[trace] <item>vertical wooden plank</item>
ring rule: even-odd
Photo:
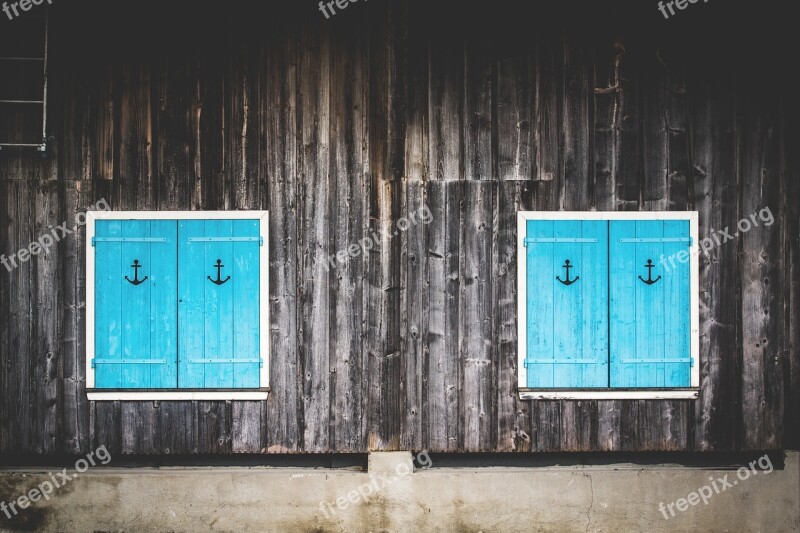
[[[159,411],[152,402],[142,401],[144,402],[120,402],[120,416],[119,428],[121,435],[121,454],[155,454],[162,452],[161,439],[169,439],[169,435],[163,435],[159,422]]]
[[[533,82],[531,73],[529,44],[527,40],[515,39],[505,37],[498,40],[497,49],[497,72],[495,109],[496,119],[497,152],[496,157],[497,175],[499,180],[530,180],[536,171],[536,159],[533,153],[532,120],[531,110],[533,106]]]
[[[345,261],[334,259],[325,262],[326,269],[331,269],[331,326],[330,349],[332,359],[331,388],[332,448],[339,452],[363,450],[364,445],[362,381],[368,377],[363,373],[364,361],[362,340],[364,291],[363,282],[366,263],[376,244],[366,233],[368,210],[365,182],[366,153],[365,148],[367,123],[364,111],[367,107],[368,83],[366,38],[356,29],[364,25],[366,19],[363,10],[352,25],[333,29],[331,47],[331,181],[334,187],[331,192],[332,214],[330,221],[331,226],[332,252],[346,252]]]
[[[784,435],[784,447],[788,449],[800,449],[800,205],[792,199],[800,198],[800,153],[792,147],[792,142],[800,137],[798,118],[800,114],[798,103],[792,96],[788,83],[784,81],[780,86],[780,93],[781,108],[786,111],[782,116],[781,127],[782,185],[781,196],[784,200],[785,212],[784,235],[786,264],[785,321],[786,327],[784,352],[789,359],[788,374],[788,386],[785,391],[787,396],[786,401],[785,419],[788,423]]]
[[[86,234],[84,228],[62,241],[62,258],[58,282],[63,295],[60,311],[61,334],[59,350],[62,355],[63,369],[61,389],[63,397],[63,404],[61,416],[60,453],[77,455],[89,449],[89,406],[85,393],[86,384],[85,379],[86,338],[85,329],[85,256]],[[61,211],[65,220],[75,220],[78,214],[85,212],[93,196],[92,182],[86,180],[62,181]]]
[[[325,269],[324,263],[327,256],[333,252],[330,247],[329,204],[330,192],[329,157],[330,113],[330,59],[329,28],[317,22],[303,28],[300,42],[298,79],[303,86],[297,88],[299,92],[300,159],[299,168],[301,177],[299,211],[298,265],[299,277],[299,346],[301,350],[303,382],[304,424],[303,449],[309,452],[329,451],[330,379],[330,353],[328,349],[330,334],[330,274]]]
[[[562,67],[562,45],[561,38],[554,35],[545,34],[539,36],[536,46],[535,62],[533,68],[535,73],[533,103],[533,132],[536,157],[536,172],[533,176],[533,180],[544,181],[558,180],[559,175],[560,112],[561,84],[563,80]],[[562,199],[560,187],[549,189],[541,189],[551,191],[552,209],[560,208]]]
[[[3,181],[5,193],[3,236],[4,252],[9,251],[8,267],[9,272],[2,274],[7,284],[5,306],[2,313],[5,317],[3,355],[6,377],[4,393],[5,413],[7,424],[3,429],[6,453],[28,453],[35,444],[31,432],[35,425],[34,399],[35,359],[31,353],[34,340],[33,305],[30,296],[32,290],[33,266],[31,261],[21,262],[18,257],[9,255],[26,246],[34,237],[33,217],[29,214],[35,212],[35,182],[24,180]]]
[[[50,227],[58,226],[60,215],[58,195],[59,187],[57,181],[48,181],[37,184],[34,212],[30,214],[34,222],[34,234],[29,249],[38,253],[30,258],[33,264],[32,295],[35,300],[35,313],[33,318],[34,336],[33,352],[35,368],[35,419],[33,431],[35,442],[30,451],[38,453],[51,454],[57,452],[57,440],[60,430],[60,419],[59,415],[61,395],[59,377],[61,352],[57,343],[61,333],[58,317],[61,295],[57,281],[61,256],[60,249],[50,238],[51,246],[45,247],[48,241],[41,236],[47,235],[51,238]],[[77,229],[72,225],[71,230]]]
[[[400,305],[401,301],[400,270],[401,237],[397,224],[401,201],[399,180],[403,177],[405,148],[405,100],[406,84],[404,67],[406,39],[406,6],[390,3],[371,13],[370,26],[369,163],[369,233],[376,236],[377,245],[366,266],[365,311],[366,315],[365,345],[364,352],[367,358],[367,449],[372,450],[390,450],[398,448],[400,441],[401,377],[401,356]]]
[[[123,452],[123,426],[121,402],[117,401],[110,401],[106,402],[92,402],[90,405],[90,432],[91,449],[96,449],[101,446],[105,445],[111,455],[121,455]]]
[[[431,180],[455,181],[464,179],[464,141],[461,121],[464,114],[464,75],[465,57],[463,36],[458,33],[437,33],[430,37],[429,58],[429,159]]]
[[[428,196],[433,219],[428,228],[428,252],[429,316],[425,372],[428,378],[426,395],[427,439],[431,450],[442,451],[458,450],[461,428],[458,417],[460,396],[458,388],[461,381],[459,359],[459,326],[461,310],[457,304],[461,280],[459,269],[461,206],[464,191],[459,184],[432,180],[428,185]]]
[[[493,180],[493,152],[492,137],[493,133],[492,112],[492,88],[494,51],[491,40],[486,36],[473,35],[465,40],[464,107],[463,133],[464,143],[464,180]]]
[[[592,186],[591,173],[592,139],[591,135],[593,104],[591,89],[593,85],[592,57],[589,43],[583,38],[571,35],[564,38],[563,77],[563,100],[561,106],[561,138],[564,145],[559,152],[559,169],[564,188],[562,207],[567,210],[588,210],[591,205]]]
[[[267,170],[269,182],[270,244],[270,392],[266,406],[267,422],[267,446],[270,451],[296,451],[300,449],[302,436],[302,382],[298,341],[298,259],[299,249],[298,218],[299,194],[298,190],[297,95],[297,41],[292,32],[294,27],[278,32],[268,42],[267,93],[268,105],[259,112],[266,113],[268,121],[267,140]]]
[[[714,246],[698,255],[700,275],[700,395],[695,409],[696,429],[696,448],[701,451],[737,448],[740,437],[735,420],[739,419],[741,395],[740,388],[735,386],[739,369],[737,358],[730,355],[737,353],[741,307],[739,301],[737,256],[738,244],[732,242],[722,246]],[[700,221],[700,239],[712,243],[714,231],[735,226],[737,219],[738,191],[736,169],[738,157],[736,95],[729,78],[710,75],[703,66],[694,66],[690,75],[690,81],[695,90],[690,97],[694,193]]]
[[[232,407],[231,402],[217,401],[201,401],[196,403],[197,419],[197,448],[200,453],[217,454],[232,454]]]
[[[266,402],[250,401],[237,401],[232,403],[231,429],[232,441],[231,449],[233,453],[263,453],[265,449],[265,426],[262,422],[265,418],[264,407]]]
[[[779,133],[779,108],[774,86],[770,85],[746,88],[741,108],[742,144],[739,167],[741,186],[741,206],[738,230],[741,245],[742,337],[743,365],[742,398],[743,449],[780,449],[783,441],[784,389],[783,356],[780,352],[782,330],[779,318],[783,310],[780,285],[782,280],[784,259],[779,228],[756,225],[751,216],[764,208],[769,208],[776,220],[781,220],[783,216],[780,194]]]
[[[496,397],[493,385],[494,380],[495,350],[492,341],[492,306],[494,286],[492,274],[492,263],[486,259],[492,257],[494,227],[493,214],[496,187],[493,182],[465,182],[464,187],[464,211],[462,227],[461,277],[464,281],[459,288],[459,345],[461,367],[459,373],[463,381],[460,385],[463,401],[459,403],[460,417],[463,421],[462,451],[487,451],[493,449],[495,438]]]
[[[153,130],[151,104],[150,66],[144,58],[128,62],[120,67],[120,90],[117,103],[116,128],[119,133],[118,142],[118,157],[116,161],[114,187],[117,209],[147,209],[152,206],[155,193],[153,178],[152,138]]]
[[[162,455],[187,454],[199,452],[200,429],[197,416],[196,402],[165,402],[160,402],[157,412],[158,447],[157,452]]]
[[[426,413],[423,409],[425,376],[424,367],[426,347],[427,315],[427,253],[426,227],[431,221],[431,217],[427,217],[420,223],[412,224],[407,231],[403,233],[402,264],[403,264],[401,285],[406,288],[402,293],[402,301],[401,330],[404,334],[402,378],[404,398],[401,424],[402,432],[401,449],[418,450],[426,447],[423,440],[423,423]],[[425,182],[413,175],[403,183],[403,213],[430,214],[428,204]],[[412,150],[408,151],[410,155],[416,153]]]
[[[264,153],[265,139],[265,116],[259,112],[265,79],[263,73],[264,65],[261,48],[252,42],[244,41],[231,45],[225,96],[225,130],[230,133],[225,136],[225,167],[230,175],[230,185],[232,192],[231,207],[238,209],[259,209],[266,204],[268,182],[263,179],[266,174]]]
[[[643,209],[653,211],[665,210],[667,208],[670,134],[666,117],[668,108],[667,65],[658,54],[648,54],[646,60],[642,60],[639,64],[640,75],[636,77],[640,80],[641,118],[641,139],[643,154],[643,173],[638,187],[634,186],[636,181],[627,181],[620,191],[623,200],[634,202],[639,200],[639,187],[642,191]]]
[[[426,413],[423,409],[425,391],[424,387],[425,333],[427,329],[427,254],[426,227],[431,220],[427,217],[424,223],[412,224],[401,236],[401,286],[406,287],[401,293],[401,328],[405,341],[401,348],[403,364],[401,368],[402,378],[403,405],[401,409],[401,449],[416,450],[424,448],[423,423]],[[427,147],[428,121],[428,63],[427,59],[428,45],[423,26],[425,8],[420,4],[411,4],[407,17],[407,95],[405,125],[404,179],[401,188],[401,212],[429,214],[426,190],[426,181],[428,177]]]
[[[158,106],[155,119],[157,129],[155,137],[156,151],[156,163],[157,205],[162,209],[188,209],[192,207],[192,196],[193,186],[200,177],[195,163],[200,149],[197,131],[202,104],[198,98],[198,90],[200,70],[197,58],[192,54],[173,53],[158,59],[154,68],[154,83]]]

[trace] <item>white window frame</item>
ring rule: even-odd
[[[86,357],[85,365],[86,371],[87,396],[89,401],[118,400],[144,401],[175,400],[266,400],[269,392],[269,342],[270,338],[269,317],[269,211],[87,211],[86,216]],[[226,390],[169,389],[162,391],[124,391],[120,390],[106,391],[95,389],[95,371],[91,363],[95,355],[95,247],[91,245],[96,233],[96,220],[214,220],[216,219],[239,220],[259,220],[259,234],[263,240],[263,244],[260,248],[260,351],[263,362],[260,371],[260,385],[258,389]]]
[[[699,270],[698,211],[688,211],[626,212],[606,211],[518,211],[517,216],[517,299],[518,392],[521,399],[592,399],[601,400],[620,399],[696,399],[699,393],[700,381],[699,314]],[[527,369],[525,365],[527,330],[527,286],[525,282],[527,269],[527,256],[525,252],[524,241],[528,220],[603,220],[607,221],[622,220],[689,220],[691,243],[689,252],[690,286],[690,356],[693,361],[690,371],[690,387],[677,389],[664,388],[656,389],[600,389],[596,390],[578,389],[573,390],[531,389],[526,386]]]

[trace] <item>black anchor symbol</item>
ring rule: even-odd
[[[574,279],[570,280],[569,275],[569,269],[574,267],[570,264],[570,260],[566,260],[564,266],[566,273],[566,280],[562,280],[559,276],[556,276],[556,279],[561,283],[568,286],[572,284],[578,280],[580,276],[576,276]]]
[[[138,278],[138,269],[142,267],[139,263],[138,259],[135,259],[133,264],[130,266],[134,269],[135,275],[133,281],[127,276],[124,277],[128,282],[134,285],[139,285],[148,279],[148,276],[146,276],[140,280]]]
[[[230,279],[230,276],[227,276],[225,280],[221,280],[221,269],[225,267],[221,264],[221,259],[218,259],[215,266],[213,267],[217,269],[217,279],[213,280],[210,276],[207,276],[209,280],[218,285],[222,285]]]
[[[652,269],[654,266],[651,259],[648,259],[646,265],[644,265],[648,270],[648,280],[643,279],[641,275],[638,276],[641,281],[649,285],[656,283],[661,278],[660,274],[656,279],[652,279]]]

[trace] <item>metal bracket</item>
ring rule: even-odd
[[[619,239],[619,243],[674,243],[687,242],[691,247],[692,241],[692,237],[663,237],[661,238],[623,238]]]
[[[237,363],[244,363],[251,364],[258,363],[263,369],[263,358],[258,358],[238,359],[222,358],[224,359],[189,359],[187,363],[194,364],[214,364]]]
[[[599,241],[595,238],[536,238],[526,237],[523,243],[526,248],[528,244],[545,243],[596,243]]]
[[[91,362],[92,368],[95,368],[97,364],[166,364],[168,360],[164,359],[97,359],[93,358]]]
[[[668,363],[686,363],[690,364],[690,368],[694,366],[694,358],[654,358],[652,359],[621,359],[620,362],[622,364],[645,364]]]
[[[97,242],[123,242],[146,243],[166,243],[169,241],[165,238],[128,238],[106,237],[92,237],[91,244],[94,248]]]
[[[525,358],[525,365],[532,364],[598,364],[598,361],[594,359],[551,359]]]
[[[259,245],[263,245],[263,237],[259,236],[260,237],[190,237],[187,241],[191,243],[196,242],[259,242]]]

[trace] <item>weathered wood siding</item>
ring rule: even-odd
[[[269,26],[269,31],[244,31],[232,23],[207,34],[195,27],[183,40],[178,26],[174,46],[143,45],[147,30],[126,47],[133,30],[103,31],[93,46],[79,36],[94,29],[67,8],[53,12],[50,84],[50,148],[46,156],[11,150],[0,152],[0,253],[11,254],[103,197],[113,209],[269,209],[270,218],[271,393],[267,402],[87,402],[85,392],[85,232],[80,231],[10,272],[0,266],[0,454],[82,454],[104,443],[112,453],[145,454],[276,452],[361,452],[369,450],[508,451],[734,450],[797,447],[800,412],[800,173],[797,98],[784,77],[757,52],[739,57],[689,47],[677,21],[674,34],[599,23],[591,32],[562,27],[477,29],[437,18],[423,2],[389,3],[354,4],[328,22],[316,11]],[[701,260],[701,391],[699,401],[521,401],[517,398],[515,213],[519,210],[699,210],[702,238],[764,207],[769,207],[776,220],[717,247]],[[373,233],[381,236],[372,251],[326,271],[323,259]],[[399,219],[428,206],[433,220],[395,233]],[[17,131],[20,119],[6,118],[0,132]]]

